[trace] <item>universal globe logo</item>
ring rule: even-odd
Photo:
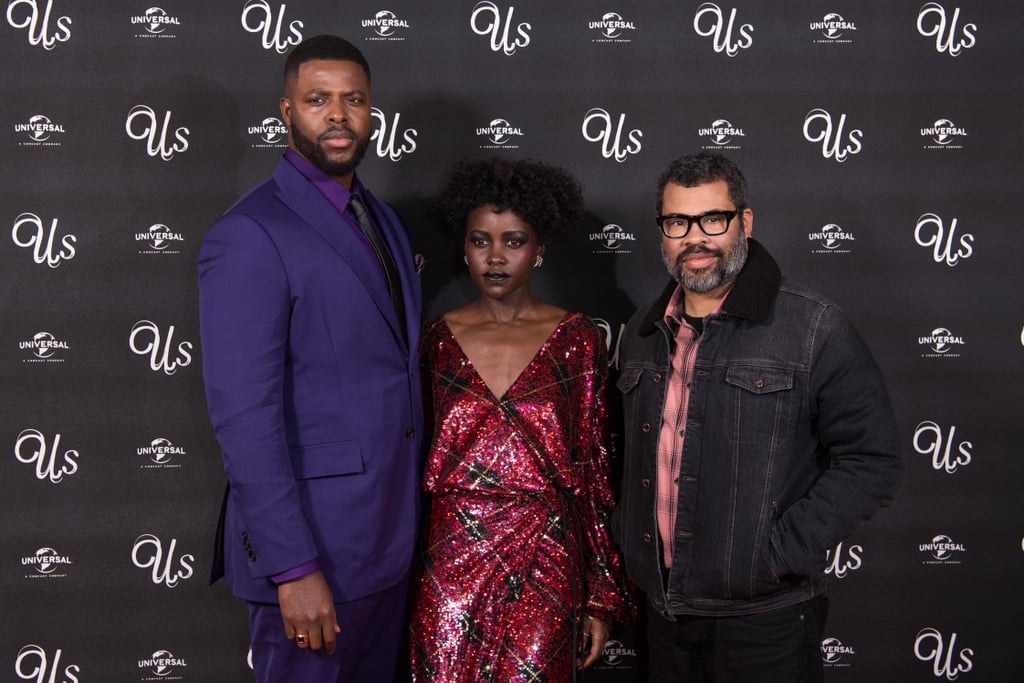
[[[39,578],[46,577],[53,578],[66,576],[65,568],[72,564],[70,557],[61,554],[56,550],[50,547],[43,547],[36,550],[32,555],[20,558],[22,565],[30,567],[34,570],[35,574],[26,575],[26,578]],[[63,570],[58,573],[58,569]]]
[[[604,248],[593,253],[606,253],[610,252],[625,253],[630,253],[629,250],[620,250],[621,247],[631,242],[635,242],[636,238],[634,234],[625,230],[616,224],[606,224],[599,232],[589,233],[589,241],[596,242]]]
[[[181,464],[172,464],[172,459],[176,456],[186,456],[186,451],[183,447],[174,445],[169,439],[162,437],[156,437],[146,446],[141,446],[136,449],[137,455],[147,458],[152,464],[143,464],[142,468],[170,468],[168,467],[180,468]]]
[[[843,666],[849,667],[849,664],[840,664],[841,658],[845,655],[855,655],[854,648],[843,644],[842,641],[834,637],[824,638],[821,644],[822,661],[825,665],[830,667]]]
[[[808,237],[809,241],[814,242],[820,245],[821,249],[812,250],[815,253],[850,253],[851,250],[842,248],[846,243],[856,240],[853,234],[844,230],[837,224],[826,224],[819,231],[808,233]]]
[[[259,124],[248,126],[247,131],[248,135],[255,137],[258,141],[253,143],[252,147],[257,148],[267,148],[269,147],[280,148],[287,146],[288,127],[278,118],[272,116],[264,118]]]
[[[607,666],[624,668],[630,666],[633,660],[636,656],[636,648],[626,647],[622,642],[615,640],[608,640],[605,645],[602,656],[603,661]]]
[[[705,146],[704,149],[739,149],[739,144],[730,144],[736,137],[745,137],[745,133],[742,128],[736,127],[728,119],[717,119],[708,127],[698,128],[698,136],[710,139],[711,145]]]
[[[923,553],[928,553],[932,559],[922,562],[925,564],[960,564],[960,561],[956,559],[954,553],[961,553],[965,552],[965,548],[964,544],[955,542],[951,537],[945,534],[938,534],[932,538],[930,542],[919,544],[919,551]]]
[[[176,656],[168,650],[161,649],[154,652],[148,657],[138,660],[138,669],[147,669],[152,675],[164,680],[175,680],[180,678],[180,676],[171,676],[171,674],[180,672],[180,669],[187,667],[186,659]]]
[[[142,25],[146,32],[145,34],[137,34],[136,38],[171,38],[176,36],[171,34],[165,33],[168,27],[180,26],[180,19],[174,16],[168,15],[166,11],[159,7],[150,7],[141,15],[131,16],[131,25]]]
[[[29,140],[19,143],[23,146],[44,146],[44,143],[49,143],[45,146],[60,146],[58,141],[48,142],[54,134],[64,134],[65,130],[62,124],[54,123],[48,116],[41,114],[35,114],[30,117],[27,123],[14,124],[14,132],[27,134]]]
[[[845,19],[839,14],[834,12],[825,14],[821,21],[810,22],[810,30],[821,33],[824,39],[819,39],[813,42],[821,44],[842,43],[851,43],[850,39],[840,40],[846,32],[857,31],[856,25],[852,22]]]
[[[931,354],[923,354],[925,357],[930,356],[947,356],[958,357],[960,353],[949,353],[960,346],[963,346],[965,342],[963,337],[952,333],[948,328],[935,328],[929,334],[918,337],[919,345],[928,347],[935,353]]]
[[[482,149],[502,147],[501,148],[517,149],[519,145],[513,143],[515,139],[524,135],[522,129],[509,123],[509,121],[503,118],[494,118],[486,126],[475,129],[477,136],[485,138],[489,144],[480,145]]]
[[[595,39],[595,42],[630,42],[629,38],[622,38],[623,31],[630,31],[637,30],[634,22],[625,20],[621,15],[616,12],[608,12],[602,15],[600,21],[591,21],[587,24],[589,29],[599,31],[602,37],[601,39]]]
[[[404,40],[404,37],[400,37],[396,32],[397,29],[410,29],[408,21],[397,17],[395,13],[389,10],[381,10],[376,12],[372,19],[363,19],[361,23],[363,28],[372,28],[378,38],[368,38],[368,40]]]
[[[19,342],[19,349],[31,351],[36,360],[28,359],[23,362],[63,362],[62,359],[57,358],[55,354],[59,351],[67,351],[69,346],[67,341],[56,338],[53,334],[46,331],[41,331],[32,336],[32,340],[26,340]]]
[[[921,137],[930,140],[932,144],[925,144],[924,149],[963,149],[963,144],[957,144],[968,135],[965,128],[957,125],[951,120],[947,118],[939,118],[931,125],[920,128]]]
[[[145,231],[135,233],[134,239],[137,243],[141,243],[149,247],[138,252],[146,253],[181,254],[180,249],[170,249],[171,245],[180,246],[184,239],[183,234],[172,231],[167,225],[157,223],[152,225]]]

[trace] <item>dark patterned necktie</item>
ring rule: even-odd
[[[350,199],[349,207],[363,233],[370,244],[378,260],[403,333],[405,335],[405,316],[401,285],[396,267],[388,249],[374,225],[364,205],[357,195],[353,194]]]

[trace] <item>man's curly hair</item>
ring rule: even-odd
[[[449,173],[448,179],[437,206],[453,236],[460,240],[466,235],[468,214],[482,205],[493,204],[501,211],[509,210],[532,227],[541,245],[547,244],[553,236],[578,224],[583,214],[583,199],[581,185],[570,173],[561,168],[533,160],[489,159],[464,159],[455,163]]]

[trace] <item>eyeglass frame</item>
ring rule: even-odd
[[[689,233],[695,221],[702,233],[707,236],[716,236],[724,234],[728,231],[732,221],[736,216],[742,214],[744,208],[738,208],[735,210],[715,210],[707,211],[701,214],[693,216],[679,213],[674,213],[659,215],[655,217],[656,222],[660,230],[664,236],[670,239],[681,239],[686,237]],[[706,217],[712,215],[721,215],[726,217],[725,226],[721,232],[713,233],[709,233],[704,227],[701,221]],[[687,229],[680,235],[669,235],[664,228],[664,222],[668,219],[683,219],[687,220]]]

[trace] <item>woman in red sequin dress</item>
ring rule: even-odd
[[[535,162],[495,160],[462,162],[453,169],[441,206],[450,224],[464,237],[466,264],[481,297],[426,324],[420,351],[428,381],[435,430],[423,481],[430,500],[411,628],[413,681],[506,683],[512,681],[557,683],[572,681],[574,668],[589,666],[601,655],[612,622],[631,617],[632,606],[622,588],[620,562],[604,523],[613,504],[608,478],[607,431],[604,397],[607,366],[604,337],[591,320],[534,299],[529,289],[530,273],[542,264],[545,245],[555,231],[574,224],[583,212],[579,184],[563,170]]]

